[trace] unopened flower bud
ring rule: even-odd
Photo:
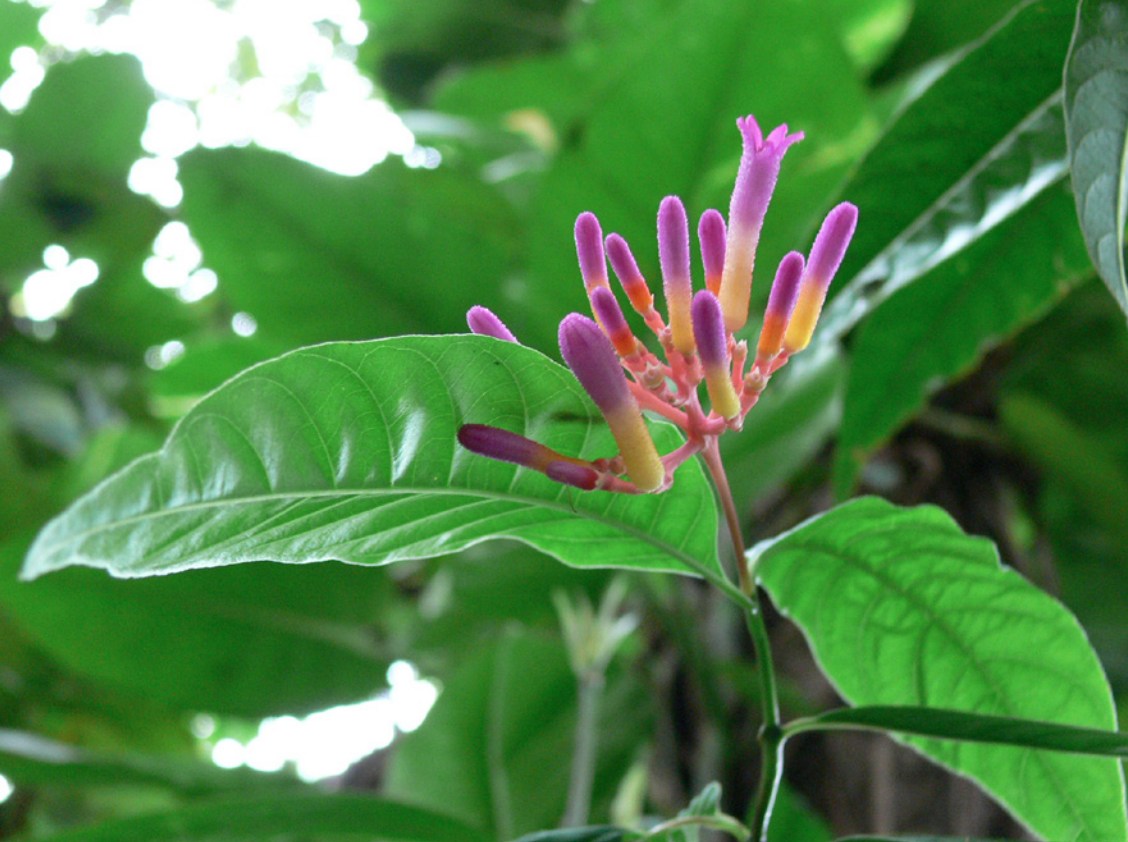
[[[575,241],[579,263],[585,286],[589,293],[595,288],[609,286],[608,282],[602,232],[597,218],[590,212],[583,212],[577,219],[575,225]]]
[[[705,276],[706,288],[715,295],[719,293],[724,265],[726,238],[726,227],[722,214],[713,208],[702,213],[698,228],[698,235]]]
[[[729,421],[740,414],[740,402],[732,383],[729,367],[728,339],[719,303],[715,295],[707,290],[701,290],[694,296],[692,304],[692,319],[698,352],[705,378],[712,409]]]
[[[783,347],[790,355],[804,349],[809,343],[830,284],[844,256],[856,226],[858,211],[857,206],[844,201],[829,212],[816,236],[801,282],[797,300],[783,339]]]
[[[606,238],[606,251],[612,267],[635,311],[644,316],[653,308],[653,296],[639,269],[626,241],[618,234],[613,233]]]
[[[516,338],[499,317],[487,308],[476,305],[467,312],[467,323],[473,334],[489,336],[502,340],[512,342],[517,342]]]
[[[645,492],[659,489],[665,480],[665,472],[648,429],[629,387],[618,357],[610,341],[595,322],[579,314],[572,313],[562,321],[559,330],[559,341],[562,354],[569,367],[601,411],[619,447],[628,476],[638,489]]]
[[[694,351],[693,333],[690,313],[692,293],[688,222],[684,206],[676,196],[667,196],[661,203],[658,216],[658,230],[659,252],[665,295],[669,312],[669,324],[674,347],[685,355]]]
[[[617,353],[624,358],[636,353],[638,343],[625,318],[616,298],[609,288],[595,288],[591,294],[591,303],[598,322],[611,341]]]
[[[793,251],[785,255],[778,268],[769,296],[757,350],[757,360],[769,360],[778,355],[782,347],[784,334],[794,309],[804,268],[804,258],[801,253]]]

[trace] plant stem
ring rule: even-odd
[[[709,438],[702,452],[704,461],[714,481],[729,530],[742,594],[746,597],[745,616],[759,670],[761,689],[762,725],[759,736],[761,748],[761,776],[753,811],[752,842],[766,842],[768,828],[782,776],[782,754],[785,737],[781,725],[777,686],[769,638],[764,620],[759,593],[749,571],[740,523],[720,455],[716,438]]]
[[[570,779],[565,812],[561,824],[564,828],[584,826],[589,818],[591,796],[595,771],[598,722],[598,708],[605,678],[600,670],[588,668],[578,678],[578,707]]]

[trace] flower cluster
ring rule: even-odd
[[[763,222],[787,149],[804,136],[780,125],[765,138],[753,116],[736,121],[743,136],[743,152],[730,205],[728,224],[717,210],[707,210],[700,219],[698,234],[706,286],[694,294],[691,277],[690,235],[686,211],[680,199],[671,195],[661,202],[657,221],[660,264],[667,310],[665,319],[654,306],[654,298],[625,240],[615,233],[604,239],[598,220],[590,211],[579,215],[574,230],[581,273],[595,320],[574,312],[560,323],[559,342],[564,360],[601,411],[620,450],[616,457],[591,461],[565,456],[515,433],[479,424],[465,424],[458,433],[460,444],[473,452],[540,471],[553,480],[587,490],[598,489],[630,493],[658,492],[668,488],[676,468],[729,429],[739,430],[775,371],[808,345],[830,284],[857,225],[857,207],[845,202],[832,209],[823,222],[808,256],[794,251],[785,255],[776,271],[754,356],[746,341],[734,338],[747,321],[755,257]],[[652,411],[682,428],[686,441],[670,453],[659,456],[641,411]],[[656,338],[662,356],[651,351],[633,332],[608,281],[608,261],[631,306]],[[509,341],[517,340],[499,318],[484,307],[473,307],[467,316],[471,331]],[[705,412],[697,389],[704,382],[710,409]]]

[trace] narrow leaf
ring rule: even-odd
[[[615,567],[721,576],[716,549],[716,508],[711,491],[697,465],[683,466],[670,493],[637,497],[600,492],[580,493],[526,470],[477,456],[457,446],[456,431],[465,422],[493,423],[538,440],[559,451],[591,457],[613,455],[614,445],[604,423],[569,371],[529,348],[479,336],[446,336],[329,344],[300,350],[247,370],[202,400],[175,428],[161,451],[135,461],[75,503],[40,533],[24,565],[26,579],[72,565],[98,567],[125,578],[259,560],[301,563],[332,559],[369,565],[449,553],[491,538],[513,538],[578,567]],[[656,426],[660,449],[668,450],[680,440],[672,427]]]
[[[870,706],[839,709],[794,721],[785,727],[785,733],[794,734],[816,730],[875,730],[972,742],[1002,744],[1073,753],[1128,758],[1128,734],[1026,720],[926,707],[898,706]]]
[[[267,842],[281,838],[330,838],[344,842],[486,842],[486,838],[478,831],[448,817],[417,807],[362,795],[346,794],[317,794],[311,795],[259,798],[248,797],[207,803],[166,812],[117,820],[43,837],[44,842],[206,842]]]
[[[1128,3],[1123,0],[1081,0],[1065,72],[1065,102],[1070,164],[1078,215],[1088,251],[1102,278],[1122,309],[1128,312],[1128,280],[1125,263],[1125,226],[1128,215]]]
[[[924,706],[1112,731],[1117,727],[1108,683],[1079,623],[1062,605],[998,562],[996,549],[986,540],[967,536],[944,512],[931,506],[904,510],[868,497],[845,504],[752,551],[756,573],[780,609],[803,630],[822,669],[849,704]],[[1111,758],[1084,757],[1013,747],[906,737],[905,741],[935,761],[972,778],[1036,832],[1047,838],[1115,842],[1128,834],[1121,763]]]

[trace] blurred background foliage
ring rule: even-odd
[[[482,546],[457,557],[376,569],[258,564],[129,582],[75,569],[20,584],[16,572],[32,536],[48,518],[127,460],[151,450],[197,398],[249,365],[305,343],[465,330],[464,311],[478,302],[498,311],[523,341],[553,354],[557,319],[584,302],[570,235],[575,215],[589,209],[632,242],[645,274],[657,276],[654,218],[661,197],[677,192],[694,214],[726,204],[740,150],[734,118],[752,112],[768,127],[784,121],[808,137],[788,155],[760,249],[764,266],[809,243],[823,212],[840,197],[860,205],[859,233],[838,279],[816,348],[787,368],[726,454],[751,541],[773,535],[837,500],[865,491],[902,503],[938,502],[970,531],[996,540],[1006,562],[1064,601],[1088,628],[1122,705],[1127,698],[1128,394],[1125,320],[1086,257],[1067,177],[1060,85],[1076,8],[1067,0],[991,0],[970,6],[937,0],[360,0],[351,34],[331,15],[313,23],[330,51],[356,66],[412,133],[402,152],[347,176],[249,142],[185,144],[173,163],[182,194],[155,198],[137,185],[138,159],[169,166],[142,141],[169,102],[202,119],[201,99],[158,92],[135,56],[68,46],[37,6],[1,0],[0,49],[15,71],[43,75],[28,98],[0,112],[0,600],[0,838],[140,839],[180,826],[181,838],[369,839],[375,815],[338,794],[343,788],[378,789],[502,839],[556,824],[563,810],[576,694],[552,594],[599,600],[611,577],[566,569],[518,546]],[[630,578],[627,607],[640,621],[608,672],[593,818],[626,822],[675,813],[709,780],[721,781],[730,813],[747,808],[757,723],[754,683],[739,621],[694,582]],[[812,736],[794,740],[778,838],[800,842],[865,830],[1010,835],[1021,831],[970,789],[881,738]],[[208,757],[220,738],[250,739],[262,718],[302,714],[387,693],[387,667],[405,658],[443,690],[426,723],[327,783],[304,784],[291,773],[217,768]],[[795,630],[775,620],[789,714],[809,712],[834,700]],[[385,814],[387,839],[475,838],[428,816]],[[231,79],[251,85],[266,59],[246,37],[229,63]],[[108,27],[140,4],[87,2],[89,21]],[[35,309],[42,286],[72,284],[53,312]],[[197,248],[176,282],[162,282],[158,261],[178,261]],[[328,73],[294,81],[296,94],[326,90]],[[104,821],[102,836],[67,830]],[[337,792],[338,814],[314,796]]]

